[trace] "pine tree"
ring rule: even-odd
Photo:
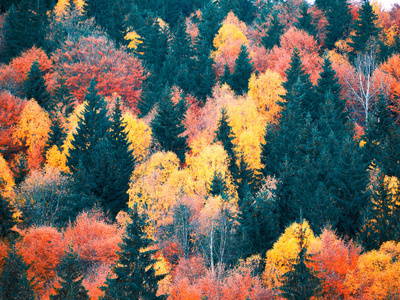
[[[182,135],[185,131],[185,127],[183,123],[186,110],[186,102],[184,98],[181,98],[177,104],[174,104],[171,97],[171,89],[167,87],[162,98],[157,107],[155,116],[151,123],[152,132],[155,142],[156,140],[163,150],[175,152],[182,163],[185,161],[185,154],[189,149],[187,142],[187,136]]]
[[[308,300],[317,295],[321,287],[321,280],[317,277],[315,272],[312,267],[307,266],[307,263],[312,262],[311,255],[307,253],[308,247],[305,236],[306,229],[302,227],[304,223],[300,223],[297,235],[299,250],[297,258],[290,261],[291,266],[291,270],[285,273],[281,278],[283,285],[279,288],[283,297],[292,300]]]
[[[94,18],[97,25],[106,30],[109,17],[108,13],[111,9],[112,4],[113,3],[106,0],[87,0],[86,2],[85,9],[86,15],[88,19],[93,18]]]
[[[114,191],[115,195],[109,195],[117,201],[107,203],[107,208],[110,209],[112,215],[115,216],[121,210],[125,208],[129,200],[128,192],[131,175],[135,167],[135,158],[131,149],[130,150],[131,144],[128,139],[126,126],[122,114],[120,107],[119,99],[118,97],[117,103],[112,115],[111,129],[110,138],[111,144],[113,147],[113,152],[115,156],[115,164],[116,162],[113,186],[118,187]]]
[[[264,47],[268,50],[272,49],[275,45],[280,47],[280,38],[283,33],[285,26],[286,25],[281,24],[280,20],[278,16],[278,12],[276,9],[272,14],[270,20],[270,24],[265,36],[263,37],[261,42]]]
[[[50,132],[46,144],[44,151],[45,152],[50,149],[54,145],[58,147],[59,150],[62,150],[62,146],[67,136],[67,134],[64,129],[61,119],[60,120],[61,116],[58,114],[53,113],[51,117],[52,117],[52,124],[50,128]]]
[[[370,204],[364,215],[365,219],[360,235],[360,239],[364,248],[368,251],[379,248],[384,242],[391,241],[400,242],[400,232],[399,228],[400,224],[400,207],[399,203],[400,197],[400,189],[397,185],[391,186],[390,180],[385,179],[385,174],[380,171],[373,185],[373,190]]]
[[[198,37],[198,44],[201,44],[211,50],[215,50],[213,43],[215,36],[218,32],[222,24],[222,20],[219,8],[216,2],[212,1],[208,1],[208,2],[201,11],[202,12],[201,16],[201,20],[199,21],[198,28],[199,32]]]
[[[24,94],[27,99],[35,99],[42,108],[48,110],[50,103],[50,95],[47,91],[47,89],[43,74],[40,68],[39,62],[36,59],[32,64],[30,69],[23,84],[24,90]]]
[[[369,45],[370,39],[376,39],[377,41],[380,31],[375,24],[378,18],[374,11],[372,6],[368,0],[364,0],[361,8],[359,11],[359,16],[354,25],[355,29],[355,33],[352,37],[352,42],[351,40],[350,45],[353,49],[352,56],[354,58],[357,52],[364,52]]]
[[[327,30],[325,42],[327,48],[332,50],[335,46],[335,44],[338,40],[343,39],[348,36],[350,32],[350,28],[353,18],[347,0],[336,0],[331,2],[329,9],[326,11],[326,15],[328,23],[326,30]]]
[[[3,196],[1,192],[2,188],[2,182],[0,177],[0,240],[5,240],[15,235],[15,232],[11,229],[17,224],[16,220],[14,220],[13,216],[14,210],[10,203],[8,199]]]
[[[209,187],[209,194],[213,196],[222,196],[222,195],[227,193],[229,191],[228,190],[225,179],[222,173],[218,171],[215,171],[214,174],[212,181]]]
[[[32,0],[23,0],[18,3],[13,4],[6,15],[4,26],[4,33],[5,49],[4,54],[1,59],[1,61],[8,63],[12,58],[18,56],[23,51],[31,48],[35,45],[38,47],[44,47],[46,39],[45,38],[46,33],[45,30],[48,23],[45,4],[43,0],[36,1]]]
[[[252,73],[254,70],[253,64],[250,59],[247,51],[247,47],[244,45],[242,45],[237,59],[235,61],[235,66],[234,73],[230,77],[228,83],[232,88],[236,94],[241,95],[248,92],[248,83]]]
[[[83,274],[78,260],[78,256],[73,250],[72,246],[70,244],[69,247],[61,261],[60,268],[58,274],[60,278],[59,281],[60,287],[55,289],[55,294],[50,296],[50,300],[89,300],[88,292],[82,284]]]
[[[24,261],[21,255],[17,251],[15,245],[11,245],[4,260],[0,275],[0,299],[15,300],[34,300],[35,298],[33,290],[33,285],[32,280],[28,280],[27,271],[29,268]]]
[[[308,12],[309,6],[306,2],[303,2],[300,7],[300,16],[295,24],[295,26],[299,29],[303,30],[313,37],[316,37],[317,33],[317,29],[313,23],[313,16],[312,14]]]
[[[391,110],[388,108],[388,104],[385,96],[381,93],[375,113],[370,119],[364,136],[363,137],[365,144],[363,148],[365,157],[368,163],[371,163],[374,168],[377,168],[385,174],[389,176],[394,176],[400,179],[400,161],[398,155],[398,150],[400,146],[400,130],[394,121]]]
[[[232,175],[233,179],[238,178],[239,172],[237,161],[238,160],[237,155],[233,141],[235,137],[229,124],[229,117],[227,112],[224,107],[221,111],[221,117],[218,122],[218,128],[216,132],[215,141],[221,142],[228,156],[228,169]]]
[[[230,68],[228,64],[226,62],[224,66],[224,71],[222,76],[220,77],[220,81],[221,85],[226,84],[230,81],[231,75]]]
[[[73,136],[72,144],[67,159],[67,165],[73,173],[75,195],[76,199],[72,199],[69,206],[71,210],[65,217],[69,216],[74,217],[81,209],[92,207],[97,201],[101,204],[105,210],[110,212],[111,218],[115,217],[119,210],[125,207],[126,201],[125,193],[127,188],[125,180],[127,175],[126,167],[129,169],[131,166],[124,166],[128,161],[119,161],[119,154],[116,149],[116,141],[112,138],[110,133],[111,123],[107,115],[106,102],[97,93],[95,81],[92,80],[85,98],[86,105],[82,117],[80,118],[76,132]]]
[[[160,296],[156,296],[159,281],[166,275],[156,275],[154,267],[156,260],[153,258],[157,250],[149,250],[154,243],[146,234],[146,229],[148,225],[148,221],[146,216],[139,213],[136,206],[129,211],[130,222],[126,228],[126,232],[122,239],[118,253],[119,258],[113,268],[114,278],[108,277],[105,286],[101,288],[105,293],[103,300],[142,299],[154,300],[167,298],[164,295]]]
[[[56,112],[59,111],[66,119],[73,113],[74,109],[74,99],[70,92],[70,90],[66,83],[67,80],[65,76],[65,70],[61,69],[59,78],[57,78],[57,85],[53,91],[52,103],[48,108]]]
[[[325,12],[327,12],[329,10],[331,3],[332,5],[332,0],[315,0],[315,5],[321,10]]]
[[[162,79],[156,74],[151,74],[145,81],[143,85],[143,90],[137,103],[137,107],[140,111],[139,115],[142,117],[146,116],[154,107],[157,102],[162,98],[163,92],[162,85],[163,87]]]

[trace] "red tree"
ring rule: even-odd
[[[97,82],[97,88],[100,94],[106,96],[110,96],[114,93],[118,93],[126,104],[131,109],[136,110],[136,103],[140,95],[144,76],[144,71],[140,61],[121,50],[117,50],[113,43],[104,37],[82,37],[76,42],[70,41],[66,41],[63,48],[58,50],[53,57],[57,70],[63,68],[66,74],[67,82],[72,94],[81,102],[84,98],[88,86],[93,77]],[[59,76],[55,72],[54,77]]]

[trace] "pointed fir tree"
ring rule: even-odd
[[[4,26],[4,33],[5,49],[0,60],[7,63],[13,58],[19,55],[23,51],[31,48],[35,45],[37,47],[44,47],[46,39],[45,38],[46,32],[45,32],[48,22],[44,0],[32,1],[34,0],[23,0],[18,3],[13,4],[6,15]]]
[[[247,51],[247,47],[243,44],[240,49],[238,57],[235,61],[235,65],[234,72],[230,77],[228,83],[230,85],[237,95],[242,95],[248,92],[248,83],[251,76],[254,70],[254,65],[249,56]]]
[[[157,275],[154,266],[156,262],[154,256],[157,250],[150,250],[154,243],[146,234],[146,228],[149,226],[147,217],[139,213],[136,206],[129,211],[130,222],[126,226],[126,231],[120,244],[120,251],[117,252],[119,258],[113,268],[114,277],[107,277],[106,284],[101,289],[105,292],[102,300],[143,299],[154,300],[167,298],[163,295],[157,297],[158,282],[166,276],[164,275]]]
[[[312,262],[312,255],[307,253],[308,247],[305,235],[306,230],[301,222],[299,226],[296,238],[299,246],[299,252],[297,258],[290,261],[291,269],[281,277],[282,286],[280,288],[281,294],[285,299],[296,300],[307,300],[318,295],[318,294],[321,289],[322,280],[318,278],[316,273],[312,267],[307,266],[308,263]]]
[[[214,174],[212,181],[209,187],[209,194],[215,197],[217,196],[221,196],[224,194],[228,193],[228,190],[226,182],[224,176],[221,172],[217,171],[215,171]]]
[[[355,34],[352,35],[352,39],[349,45],[353,48],[352,57],[353,59],[357,53],[361,53],[365,51],[369,45],[369,42],[373,39],[377,40],[380,33],[380,29],[376,26],[376,22],[378,18],[374,11],[372,6],[368,0],[363,0],[362,6],[359,12],[359,16],[354,25],[355,30]]]
[[[373,168],[377,168],[385,174],[389,176],[394,176],[400,179],[400,160],[398,154],[398,150],[400,147],[400,128],[395,124],[392,111],[389,109],[387,100],[385,96],[381,94],[374,114],[370,119],[363,138],[365,144],[363,148],[366,161],[371,164]]]
[[[113,185],[118,189],[113,189],[115,194],[111,196],[117,201],[109,202],[107,206],[113,216],[116,216],[120,210],[122,210],[126,207],[129,200],[128,192],[131,175],[134,169],[136,160],[131,149],[131,144],[129,141],[126,127],[120,106],[120,99],[118,98],[112,115],[110,139],[114,156],[115,156],[115,172]]]
[[[220,83],[221,85],[226,84],[230,81],[231,75],[230,68],[228,64],[226,62],[224,66],[224,71],[221,77],[220,78]]]
[[[392,186],[389,178],[385,178],[385,174],[380,171],[373,184],[371,202],[364,215],[365,217],[364,223],[359,235],[359,237],[365,250],[369,251],[373,249],[378,249],[384,242],[391,241],[400,242],[400,201],[400,188],[396,185]]]
[[[57,85],[53,91],[53,96],[51,100],[51,104],[48,108],[54,111],[59,111],[67,119],[74,111],[74,103],[75,101],[73,97],[70,92],[70,90],[66,83],[67,80],[64,69],[61,69],[59,78],[57,78]]]
[[[82,270],[80,264],[78,260],[78,256],[73,250],[72,246],[70,244],[61,261],[60,268],[58,275],[60,277],[59,281],[60,287],[55,289],[55,294],[50,296],[50,300],[89,300],[88,292],[85,288],[82,283],[83,279],[83,275]]]
[[[225,108],[222,108],[221,112],[221,116],[218,122],[218,127],[215,133],[216,135],[214,141],[218,141],[221,142],[228,156],[228,168],[234,180],[239,177],[239,169],[237,163],[238,158],[237,157],[237,153],[234,146],[233,141],[235,137],[229,124],[229,117],[227,112]]]
[[[334,49],[335,43],[339,40],[346,38],[350,33],[351,25],[353,18],[350,9],[349,4],[347,0],[336,0],[331,2],[330,6],[326,13],[328,24],[326,28],[326,35],[325,44],[328,49]]]
[[[137,107],[139,110],[139,117],[145,117],[152,110],[157,103],[162,97],[163,93],[163,88],[162,90],[163,83],[161,77],[156,74],[152,74],[144,81],[142,92],[139,99],[137,103]]]
[[[17,223],[15,219],[13,217],[14,209],[7,198],[5,198],[2,194],[2,180],[0,177],[0,241],[2,241],[6,240],[15,236],[15,232],[12,229]]]
[[[32,280],[28,280],[28,276],[27,272],[29,268],[24,261],[22,257],[18,252],[14,244],[12,244],[10,248],[7,252],[0,274],[0,299],[15,300],[33,300],[35,299]]]
[[[313,37],[316,37],[317,33],[317,29],[313,21],[313,14],[308,12],[309,6],[305,1],[301,4],[300,9],[300,15],[295,24],[295,25],[298,29],[303,30]]]
[[[40,68],[39,62],[36,59],[32,64],[30,70],[27,75],[23,83],[23,88],[25,97],[29,100],[33,98],[43,109],[48,110],[50,105],[51,100],[50,95],[47,91],[47,87],[44,78],[43,73]]]
[[[284,31],[285,25],[281,23],[281,22],[278,16],[278,11],[274,10],[270,18],[270,23],[267,31],[265,36],[263,37],[261,42],[264,47],[268,50],[272,49],[275,45],[280,47],[280,38]]]
[[[60,115],[58,113],[57,115],[53,114],[52,117],[52,124],[50,128],[50,132],[46,144],[45,148],[45,152],[55,145],[60,151],[62,150],[62,146],[67,136],[67,134],[62,123]]]
[[[187,136],[182,136],[185,131],[185,127],[183,123],[186,111],[186,103],[185,98],[181,98],[177,104],[174,104],[171,95],[171,88],[166,87],[162,98],[157,107],[155,116],[151,123],[152,132],[154,140],[161,146],[162,150],[175,152],[182,163],[185,163],[185,154],[189,149],[187,141]]]
[[[222,25],[222,20],[221,16],[217,2],[213,1],[208,1],[201,11],[201,20],[199,21],[198,28],[199,32],[198,37],[198,44],[201,44],[211,50],[215,50],[213,42],[215,37],[219,30]]]
[[[329,10],[330,6],[331,5],[333,1],[331,0],[315,0],[315,4],[318,8],[324,12],[327,12]]]

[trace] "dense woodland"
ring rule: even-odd
[[[317,0],[312,5],[302,0],[47,0],[1,0],[0,5],[0,299],[166,299],[170,300],[355,299],[400,299],[400,81],[400,5],[394,4],[388,12],[377,1]]]

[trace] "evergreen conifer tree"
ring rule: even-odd
[[[122,239],[120,246],[121,250],[118,253],[119,258],[113,269],[114,278],[108,277],[105,286],[101,288],[105,293],[103,299],[104,300],[141,299],[151,300],[166,299],[165,295],[157,296],[158,281],[164,278],[165,275],[156,275],[154,267],[156,261],[154,257],[156,250],[149,250],[154,243],[146,234],[146,228],[149,224],[146,216],[139,213],[136,206],[129,211],[130,222],[126,228],[126,232]]]
[[[28,100],[29,99],[34,98],[40,106],[44,109],[48,110],[50,105],[50,94],[47,92],[46,85],[43,75],[43,73],[40,68],[39,63],[36,59],[32,64],[30,69],[23,84],[24,90],[24,94]]]
[[[268,50],[272,49],[275,45],[280,46],[280,38],[283,33],[285,26],[286,25],[281,24],[280,20],[278,16],[278,12],[276,9],[272,14],[270,18],[270,24],[265,36],[262,39],[262,45]]]
[[[220,81],[221,85],[226,84],[230,81],[231,74],[229,65],[226,62],[224,66],[224,71],[221,77],[220,76]]]
[[[228,168],[234,180],[238,178],[239,172],[237,161],[238,160],[237,155],[233,141],[235,137],[229,124],[229,117],[227,112],[224,107],[221,111],[221,117],[218,122],[218,128],[215,134],[216,134],[215,141],[221,142],[228,156],[229,161],[228,164]]]
[[[285,273],[281,278],[283,285],[279,288],[283,297],[292,300],[308,300],[317,295],[317,294],[321,288],[321,280],[316,276],[316,272],[306,264],[312,262],[311,255],[307,253],[308,245],[305,236],[305,229],[301,223],[298,230],[297,237],[299,252],[296,259],[290,261],[291,266],[291,270]]]
[[[339,40],[344,38],[348,36],[350,32],[350,28],[353,18],[347,0],[335,0],[330,2],[332,3],[328,6],[331,7],[326,11],[326,15],[328,22],[326,29],[327,30],[325,42],[327,48],[332,50],[335,46],[335,43]]]
[[[317,33],[317,29],[313,23],[313,18],[312,14],[308,12],[309,6],[306,2],[301,3],[300,12],[300,16],[297,21],[295,25],[297,28],[303,30],[313,37],[316,37]]]
[[[78,258],[77,254],[73,250],[72,246],[70,244],[69,247],[61,261],[60,268],[59,273],[58,271],[60,287],[55,289],[55,294],[50,296],[50,300],[89,300],[88,292],[82,284],[83,275]]]
[[[155,142],[156,140],[163,150],[175,152],[182,163],[185,161],[185,154],[189,149],[187,142],[187,136],[181,136],[185,131],[185,127],[183,123],[186,110],[186,102],[183,97],[176,105],[172,100],[170,87],[166,87],[162,98],[157,107],[155,116],[151,123],[152,132]]]
[[[14,220],[13,215],[14,210],[7,198],[4,197],[1,192],[2,188],[2,180],[0,177],[0,240],[5,240],[14,235],[14,231],[11,229],[17,224],[16,220]]]
[[[213,196],[222,196],[222,195],[227,193],[229,191],[228,190],[225,179],[222,173],[217,171],[215,171],[214,174],[212,181],[209,188],[209,194],[211,194]]]
[[[201,20],[199,21],[198,28],[199,32],[198,37],[198,44],[201,44],[211,50],[215,50],[213,43],[215,36],[220,28],[222,23],[222,19],[217,2],[213,1],[208,1],[201,11],[202,12],[201,16]]]
[[[18,3],[14,3],[11,7],[6,15],[4,26],[4,35],[5,47],[4,56],[2,56],[0,60],[7,63],[14,57],[18,56],[21,52],[30,48],[35,45],[38,47],[44,47],[46,42],[45,36],[46,34],[45,30],[48,23],[46,7],[43,0],[22,0]]]
[[[254,71],[254,67],[252,62],[247,51],[247,47],[244,45],[242,45],[237,59],[235,61],[235,66],[234,73],[230,77],[228,83],[232,88],[236,94],[241,95],[248,92],[248,83],[252,73]]]
[[[353,49],[352,58],[354,58],[357,52],[363,52],[367,49],[370,39],[375,39],[376,42],[379,35],[380,30],[375,23],[378,18],[374,11],[372,6],[368,0],[363,0],[362,6],[359,12],[359,16],[354,25],[355,29],[355,33],[352,37],[352,42],[351,40],[350,45]]]
[[[50,149],[53,145],[56,145],[60,151],[67,135],[65,131],[62,123],[58,114],[57,115],[53,114],[52,117],[52,124],[50,128],[50,132],[46,143],[45,152]]]
[[[151,74],[145,81],[143,85],[143,90],[137,103],[137,107],[140,111],[139,115],[142,117],[146,116],[154,107],[157,102],[162,98],[163,93],[162,86],[163,86],[162,79],[156,74]]]
[[[366,142],[363,148],[365,157],[369,164],[370,162],[374,168],[378,168],[380,170],[386,175],[400,178],[400,161],[398,155],[398,150],[400,146],[400,130],[394,121],[391,110],[388,108],[388,104],[385,97],[382,93],[379,98],[378,105],[373,117],[369,121],[363,140]]]
[[[52,103],[48,108],[54,111],[59,111],[66,119],[73,113],[74,109],[74,99],[70,92],[70,90],[66,83],[67,80],[65,76],[65,71],[61,68],[60,76],[57,80],[57,85],[53,91]]]
[[[364,223],[361,231],[359,237],[362,242],[363,247],[368,251],[379,248],[384,242],[391,241],[400,242],[400,203],[400,188],[396,185],[391,187],[390,180],[385,179],[385,173],[380,172],[375,180],[372,193],[371,202],[368,209],[366,210]]]
[[[85,98],[86,105],[82,117],[80,118],[76,132],[73,137],[72,145],[67,158],[67,164],[73,174],[75,194],[78,198],[71,201],[71,214],[76,215],[81,209],[93,206],[95,202],[99,202],[105,210],[110,212],[112,218],[114,218],[118,212],[126,206],[127,198],[126,194],[127,188],[127,178],[132,166],[128,156],[130,152],[124,153],[128,146],[124,144],[124,139],[123,126],[118,130],[118,125],[121,120],[114,120],[115,123],[112,125],[107,115],[106,102],[97,93],[95,81],[92,80]]]
[[[0,274],[0,299],[15,300],[34,300],[35,298],[33,288],[32,280],[28,280],[27,270],[30,268],[27,266],[22,257],[17,251],[14,244],[10,248],[7,252]]]

